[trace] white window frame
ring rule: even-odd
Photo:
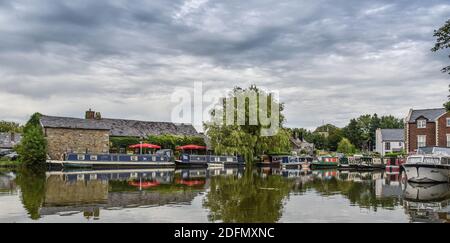
[[[447,147],[450,147],[450,134],[447,134]]]
[[[391,151],[392,150],[392,146],[391,142],[385,142],[385,146],[384,144],[385,148],[385,151]]]
[[[423,129],[427,128],[427,120],[423,119],[419,119],[418,121],[417,119],[417,128],[419,129]]]
[[[446,127],[450,127],[450,118],[446,118]]]
[[[418,135],[417,138],[417,147],[420,148],[426,147],[427,145],[426,140],[427,142],[427,136],[425,135]],[[424,143],[423,141],[422,143],[420,138],[424,138]],[[423,144],[425,146],[420,146]]]

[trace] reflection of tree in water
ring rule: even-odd
[[[303,184],[300,190],[304,192],[312,189],[324,196],[330,196],[338,194],[342,195],[348,199],[352,205],[357,205],[363,208],[367,208],[375,210],[376,212],[379,207],[387,209],[392,209],[400,204],[400,198],[392,197],[377,197],[376,192],[376,184],[375,180],[370,179],[358,181],[348,180],[345,178],[339,178],[333,177],[329,179],[315,178],[311,181]]]
[[[40,214],[39,212],[45,197],[45,193],[46,179],[45,170],[40,169],[22,168],[17,173],[16,183],[20,186],[22,203],[30,216],[31,219],[36,220],[40,218]]]
[[[240,178],[234,176],[230,177],[215,177],[211,178],[210,186],[211,190],[208,194],[204,202],[204,206],[210,210],[209,221],[222,221],[228,223],[236,223],[245,222],[249,223],[256,222],[263,222],[267,223],[276,222],[281,218],[283,206],[283,201],[288,195],[293,183],[279,176],[271,176],[267,178],[263,178],[249,170],[247,170],[244,176]]]

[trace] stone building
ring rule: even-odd
[[[4,132],[5,133],[0,133],[0,149],[11,149],[15,146],[19,144],[22,138],[21,134],[16,133]]]
[[[450,113],[442,108],[437,109],[415,110],[411,109],[406,120],[405,132],[406,136],[406,150],[410,153],[416,152],[418,148],[425,147],[450,147]]]
[[[159,135],[166,134],[192,136],[201,136],[192,125],[182,124],[178,125],[170,122],[156,122],[116,119],[102,118],[99,112],[87,111],[84,119],[79,118],[59,117],[42,115],[40,122],[48,143],[48,152],[51,159],[58,160],[62,159],[63,154],[68,152],[79,153],[109,153],[110,147],[110,137],[129,137],[144,138],[150,135]]]

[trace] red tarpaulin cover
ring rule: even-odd
[[[135,144],[137,145],[132,145],[128,147],[134,149],[139,148],[144,148],[157,149],[161,149],[161,146],[156,145],[152,144]]]
[[[180,146],[175,149],[180,150],[205,150],[208,148],[204,146],[194,145],[186,145],[184,146]]]

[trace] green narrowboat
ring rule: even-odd
[[[335,156],[332,156],[329,155],[325,156],[319,156],[311,165],[313,169],[322,168],[335,168],[339,166],[339,158]]]

